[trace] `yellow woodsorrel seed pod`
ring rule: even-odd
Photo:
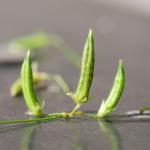
[[[117,72],[114,82],[113,86],[107,99],[108,100],[103,100],[101,105],[98,111],[97,115],[102,118],[103,117],[105,117],[109,115],[115,110],[117,105],[119,102],[124,90],[125,84],[125,73],[123,65],[122,60],[119,60],[119,63]]]
[[[31,114],[39,117],[42,116],[42,108],[41,104],[36,95],[35,92],[33,85],[33,82],[32,69],[30,55],[30,51],[28,51],[25,57],[24,61],[22,65],[21,72],[21,78],[23,94],[26,104],[29,110],[30,115]]]
[[[87,102],[88,100],[90,90],[93,78],[94,72],[94,65],[95,61],[94,56],[94,41],[93,34],[92,30],[89,30],[88,36],[86,41],[84,50],[82,58],[82,65],[80,77],[78,85],[75,93],[74,94],[72,93],[68,93],[67,95],[71,96],[76,103],[78,104],[82,104]]]
[[[49,75],[47,73],[43,72],[33,72],[33,81],[35,88],[37,88],[39,83],[41,83],[41,82],[49,80]],[[20,95],[22,93],[22,89],[21,78],[17,78],[19,79],[15,80],[10,89],[10,95],[13,97]]]
[[[22,91],[21,79],[19,78],[16,80],[15,80],[10,88],[10,95],[13,97],[20,95]]]

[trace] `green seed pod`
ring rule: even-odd
[[[14,81],[10,89],[10,95],[13,97],[20,95],[22,91],[21,80],[19,77],[18,79]]]
[[[87,102],[89,97],[89,94],[93,78],[94,72],[94,61],[95,63],[94,54],[94,42],[92,30],[90,30],[88,36],[85,46],[84,51],[82,58],[82,66],[81,70],[80,79],[75,94],[71,93],[68,93],[68,95],[70,95],[77,104],[82,104]]]
[[[47,73],[41,72],[33,72],[33,83],[36,89],[37,87],[38,89],[38,86],[41,82],[49,80],[49,75]],[[12,97],[14,97],[20,95],[22,93],[22,89],[21,80],[19,77],[17,80],[15,80],[10,89],[10,93]]]
[[[119,64],[116,76],[114,82],[113,86],[108,97],[106,101],[104,100],[103,100],[101,105],[98,111],[98,114],[96,114],[100,117],[105,117],[109,115],[115,110],[117,105],[120,100],[121,96],[123,93],[125,85],[125,75],[124,68],[122,62],[122,60],[119,60]]]
[[[140,114],[143,114],[145,110],[146,111],[150,111],[150,106],[146,106],[144,107],[139,110]]]
[[[35,91],[33,85],[32,68],[31,66],[30,51],[28,51],[25,57],[23,64],[22,63],[21,76],[22,88],[25,101],[28,108],[30,112],[30,114],[37,116],[42,116],[42,107],[35,93]]]

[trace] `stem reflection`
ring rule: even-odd
[[[112,124],[112,123],[107,122],[103,121],[99,121],[99,123],[101,130],[105,133],[109,140],[111,144],[112,150],[121,150],[122,149],[120,136],[118,132],[114,127]]]

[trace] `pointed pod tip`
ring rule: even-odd
[[[27,53],[26,53],[24,61],[26,61],[30,60],[30,50],[27,50]]]
[[[30,50],[27,50],[26,57],[29,58],[30,56]]]
[[[87,45],[85,45],[89,47],[89,44],[92,48],[94,44],[93,30],[91,29],[89,29],[88,37],[87,38],[87,43],[86,41]]]
[[[119,64],[119,68],[124,68],[123,64],[123,60],[121,59],[119,59],[118,64]]]
[[[89,31],[89,35],[90,37],[93,36],[93,31],[90,27]]]
[[[26,62],[30,61],[30,50],[27,50],[26,54],[24,58],[24,62]]]
[[[93,31],[93,29],[91,28],[89,28],[89,32],[92,33]]]
[[[120,63],[118,64],[123,64],[123,60],[121,59],[120,58],[118,62]]]
[[[124,67],[123,62],[120,58],[119,60],[118,67],[118,72],[116,73],[120,74],[120,72],[123,77],[124,75],[123,79],[125,80],[125,71]]]

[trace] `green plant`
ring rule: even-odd
[[[37,33],[36,33],[17,38],[8,43],[9,49],[12,51],[17,51],[15,52],[22,50],[27,51],[25,50],[29,49],[33,51],[38,49],[42,49],[46,47],[55,47],[59,52],[63,54],[63,56],[67,59],[74,65],[79,69],[80,67],[81,59],[78,53],[75,52],[64,39],[64,38],[59,35],[55,34],[47,34],[43,32],[39,32]]]
[[[32,71],[30,55],[30,51],[28,51],[25,57],[23,64],[22,63],[21,76],[22,88],[25,101],[27,106],[29,110],[29,112],[28,113],[36,116],[40,116],[39,117],[43,115],[42,111],[42,107],[43,107],[41,103],[38,99],[35,93],[35,91],[33,85],[33,80]]]
[[[108,100],[103,100],[101,105],[98,111],[97,115],[100,117],[105,117],[109,115],[115,110],[118,103],[119,102],[124,90],[125,84],[125,73],[123,65],[122,60],[119,60],[119,63],[117,72],[114,82],[113,86],[107,99]]]
[[[89,94],[92,83],[94,72],[94,61],[95,63],[94,54],[94,42],[92,30],[90,30],[88,36],[87,41],[86,41],[83,55],[82,60],[82,65],[80,77],[76,92],[74,94],[72,93],[67,93],[67,95],[68,95],[75,101],[76,105],[72,112],[72,114],[79,109],[81,105],[88,102],[89,98]]]
[[[149,111],[150,110],[150,106],[146,106],[144,107],[139,110],[141,115],[142,113],[143,115],[144,111]]]
[[[95,119],[101,119],[108,116],[109,115],[114,111],[120,99],[124,89],[125,81],[125,77],[124,68],[121,60],[120,59],[118,69],[114,82],[114,84],[110,93],[106,101],[103,101],[101,106],[97,114],[93,113],[88,113],[77,111],[80,107],[82,105],[88,102],[89,100],[89,94],[92,83],[94,72],[94,42],[92,30],[90,30],[88,36],[85,46],[83,55],[82,60],[82,65],[80,77],[76,92],[74,94],[69,92],[68,96],[69,95],[72,97],[76,104],[75,108],[70,112],[59,112],[48,114],[44,114],[43,111],[43,107],[42,103],[37,96],[33,86],[34,82],[33,77],[34,79],[34,75],[32,69],[32,64],[30,56],[30,51],[28,51],[23,62],[21,70],[21,81],[22,89],[26,105],[29,110],[29,114],[30,114],[36,117],[36,118],[21,120],[12,120],[0,121],[0,124],[24,123],[32,123],[37,122],[54,120],[66,118],[72,118],[76,116],[84,116]],[[48,74],[48,78],[50,77],[54,79],[60,86],[64,91],[65,92],[71,91],[69,87],[63,79],[59,75],[55,75],[49,76]]]
[[[66,82],[65,81],[60,75],[56,74],[50,74],[43,72],[39,72],[37,69],[36,72],[33,68],[33,83],[35,88],[37,89],[41,87],[42,83],[46,82],[44,81],[49,81],[54,80],[62,90],[65,94],[66,93],[70,91],[70,89]],[[10,88],[10,94],[13,98],[14,97],[21,95],[22,93],[21,77],[19,77],[19,78],[15,80]],[[43,85],[45,86],[47,85],[45,84]]]
[[[51,78],[50,77],[47,73],[41,72],[34,72],[33,70],[33,82],[36,88],[38,88],[40,83],[46,81],[47,81]],[[10,89],[10,93],[12,97],[14,97],[20,95],[22,92],[21,77],[18,78],[18,79],[14,81]]]
[[[31,49],[37,49],[47,47],[49,46],[49,35],[46,34],[42,32],[40,32],[38,33],[22,37],[12,40],[9,44],[10,49],[13,50],[26,50],[30,48]]]

